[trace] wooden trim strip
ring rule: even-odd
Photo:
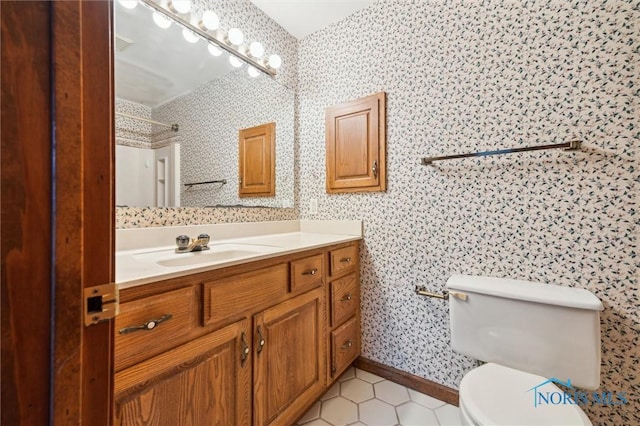
[[[383,364],[360,356],[354,363],[355,367],[374,374],[417,391],[453,405],[459,406],[459,395],[458,391],[438,383],[432,381]]]

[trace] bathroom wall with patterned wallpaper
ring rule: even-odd
[[[248,0],[192,0],[195,15],[201,16],[202,12],[209,9],[215,11],[220,19],[221,26],[225,31],[235,26],[242,30],[246,40],[260,40],[268,53],[278,53],[282,59],[282,66],[277,72],[276,81],[295,91],[297,83],[297,53],[298,41]],[[116,228],[180,225],[225,222],[274,220],[285,220],[297,218],[298,214],[297,208],[275,209],[246,207],[230,208],[137,208],[121,207],[116,209]],[[294,197],[297,192],[297,180],[290,176],[294,181]],[[294,165],[298,150],[294,147]],[[187,142],[179,135],[182,144]],[[296,165],[293,173],[297,173]]]
[[[627,392],[629,405],[584,407],[595,424],[640,424],[640,321],[638,235],[640,228],[640,133],[638,119],[640,32],[640,3],[624,1],[411,1],[381,0],[340,22],[299,41],[299,138],[301,218],[308,219],[363,219],[365,228],[362,256],[362,300],[363,356],[457,389],[463,375],[478,363],[451,350],[447,302],[416,296],[414,286],[425,285],[429,291],[441,292],[450,274],[459,273],[506,277],[584,288],[593,292],[605,303],[602,315],[602,390]],[[385,193],[325,194],[325,107],[381,91],[387,92],[387,133],[388,189]],[[585,142],[582,152],[544,151],[437,163],[429,167],[420,165],[420,157],[561,142],[575,134]],[[309,214],[308,199],[318,199],[319,215]]]

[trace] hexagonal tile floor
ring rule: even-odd
[[[381,426],[385,425],[394,426],[461,426],[459,408],[415,391],[359,369],[351,368],[344,373],[341,377],[327,392],[300,420],[298,425],[311,426],[354,426],[358,425],[371,426]]]

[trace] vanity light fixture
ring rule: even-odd
[[[238,68],[242,66],[243,64],[243,62],[235,56],[231,55],[229,57],[229,61],[232,66]]]
[[[281,66],[282,62],[282,61],[279,55],[275,54],[271,54],[273,55],[269,56],[268,63],[269,66],[275,69],[277,69]]]
[[[244,38],[243,34],[241,30],[237,28],[231,28],[228,32],[227,36],[230,43],[234,45],[239,46],[243,44]]]
[[[182,31],[183,36],[185,40],[191,43],[195,43],[199,41],[200,37],[188,29],[184,28]]]
[[[221,55],[223,53],[222,50],[215,45],[211,43],[208,43],[208,50],[210,54],[216,57]]]
[[[133,9],[137,6],[138,2],[137,0],[119,0],[119,4],[124,7],[128,9]]]
[[[251,66],[249,66],[248,69],[248,73],[251,77],[255,78],[259,76],[259,72],[255,67]]]
[[[159,12],[154,12],[152,16],[153,20],[154,21],[156,25],[163,29],[166,29],[170,27],[172,23],[172,21],[166,17],[166,16]]]
[[[255,58],[260,59],[264,54],[264,49],[263,44],[257,41],[253,41],[249,46],[249,53]]]
[[[200,19],[191,13],[191,0],[171,0],[167,2],[163,0],[136,0],[153,12],[153,21],[162,28],[168,28],[174,22],[183,28],[183,35],[190,43],[195,43],[201,38],[207,41],[209,53],[214,56],[220,56],[223,50],[230,54],[230,61],[234,67],[240,67],[245,63],[253,67],[254,71],[250,71],[252,77],[254,72],[261,71],[271,76],[275,76],[277,68],[281,67],[282,59],[277,54],[273,54],[267,58],[264,58],[264,47],[260,42],[254,41],[247,46],[243,45],[244,41],[244,36],[241,30],[237,28],[232,28],[227,32],[220,29],[220,22],[218,16],[210,10],[205,11]],[[134,0],[117,0],[121,2]]]
[[[189,0],[171,0],[173,1],[169,1],[168,6],[170,10],[176,13],[185,14],[189,12],[191,8],[191,1]]]
[[[212,11],[208,10],[203,13],[200,23],[200,27],[205,30],[209,30],[214,31],[218,28],[220,23],[217,15]]]

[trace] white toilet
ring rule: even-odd
[[[577,391],[598,388],[600,381],[600,328],[599,313],[603,308],[601,301],[588,290],[517,280],[454,274],[447,282],[450,298],[451,343],[453,350],[488,363],[469,371],[461,381],[459,391],[461,416],[463,425],[592,425],[580,407],[566,399],[559,401],[564,391],[548,380],[553,378],[575,387]]]

